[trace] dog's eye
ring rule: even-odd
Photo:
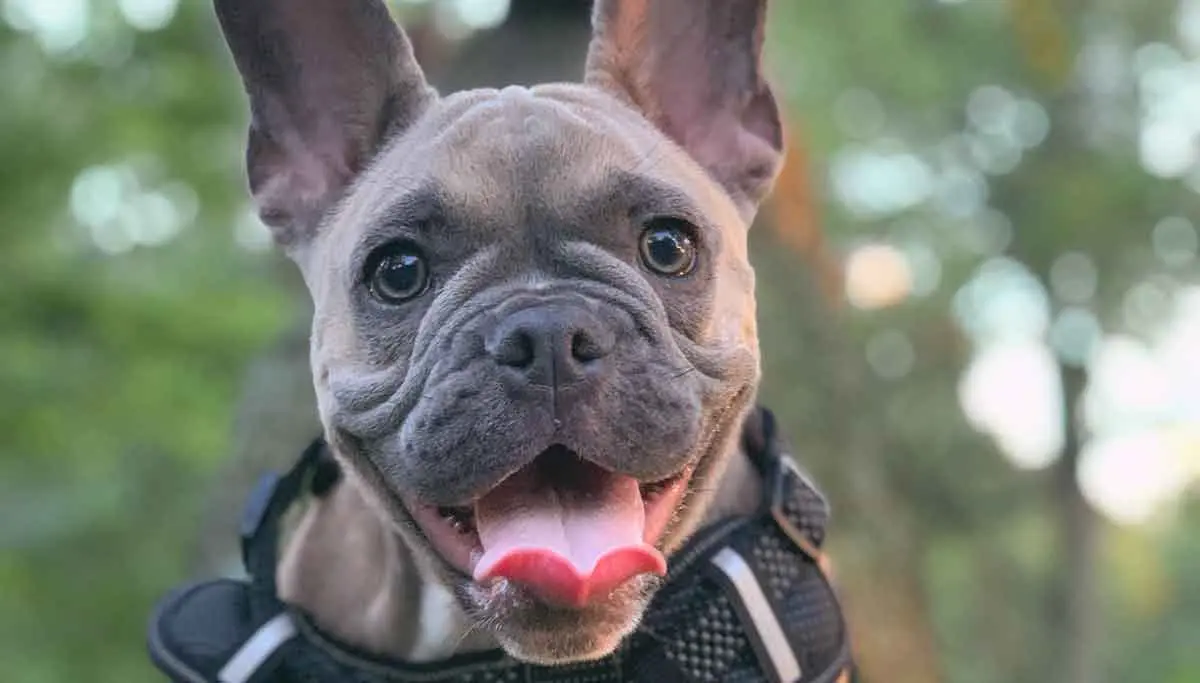
[[[650,220],[640,238],[640,255],[645,266],[657,274],[674,277],[681,277],[692,271],[698,258],[695,240],[695,227],[683,219],[675,218],[661,217]]]
[[[419,249],[410,243],[402,242],[385,247],[368,262],[368,285],[372,295],[383,303],[398,304],[413,299],[424,292],[429,282],[429,274],[427,264]]]

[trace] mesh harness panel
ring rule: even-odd
[[[587,663],[550,667],[525,664],[497,651],[456,656],[442,661],[419,664],[373,657],[325,635],[306,614],[279,601],[274,583],[280,516],[307,491],[322,492],[337,480],[337,471],[321,440],[313,443],[287,475],[265,477],[251,497],[242,523],[243,557],[250,580],[221,579],[190,585],[172,592],[159,601],[150,625],[148,643],[152,662],[173,681],[188,683],[611,683],[626,682],[835,683],[852,669],[848,637],[836,596],[817,562],[828,519],[827,501],[798,469],[776,433],[772,413],[760,407],[747,419],[742,443],[767,484],[765,505],[754,516],[727,519],[702,530],[671,558],[668,578],[651,603],[639,627],[611,656]]]

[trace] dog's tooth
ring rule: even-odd
[[[463,534],[472,533],[475,531],[473,522],[474,516],[473,510],[469,508],[447,507],[440,507],[437,512],[447,524],[457,532]]]

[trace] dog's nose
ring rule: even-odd
[[[557,303],[530,307],[516,312],[501,321],[487,338],[486,349],[497,364],[513,371],[529,384],[560,387],[582,381],[599,369],[603,359],[611,353],[615,344],[615,335],[600,317],[580,305]]]

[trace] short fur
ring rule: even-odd
[[[635,627],[655,587],[654,580],[636,579],[607,599],[580,610],[547,607],[512,587],[485,590],[444,562],[412,520],[410,504],[459,505],[476,497],[556,443],[605,468],[653,482],[694,466],[688,493],[660,545],[669,556],[703,521],[751,507],[759,496],[735,440],[760,381],[753,275],[747,256],[747,230],[778,169],[783,144],[778,109],[760,70],[766,0],[598,0],[593,14],[594,34],[583,83],[471,91],[441,97],[427,85],[406,38],[378,0],[216,0],[217,13],[249,95],[252,116],[247,156],[251,192],[279,244],[298,265],[313,298],[312,365],[322,424],[346,478],[331,494],[310,504],[288,542],[278,577],[284,598],[308,610],[329,632],[370,651],[419,661],[498,644],[517,657],[545,664],[605,656]],[[577,326],[604,343],[604,361],[574,380],[517,378],[497,358],[497,339],[519,319]],[[375,249],[401,239],[419,244],[434,282],[422,296],[397,306],[372,298],[363,273]],[[666,216],[695,225],[699,256],[694,272],[676,279],[655,275],[639,263],[638,236],[649,219]]]

